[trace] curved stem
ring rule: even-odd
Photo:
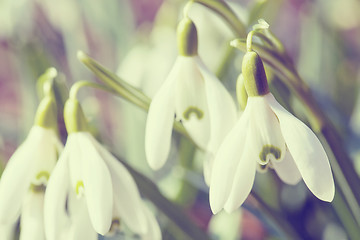
[[[53,87],[54,83],[54,79],[57,75],[57,71],[55,68],[51,67],[52,68],[49,68],[38,78],[37,83],[37,88],[39,96],[52,96],[54,95],[54,91]]]
[[[107,86],[96,83],[83,80],[81,81],[79,81],[73,84],[70,90],[69,97],[70,98],[77,99],[77,95],[79,91],[82,87],[90,87],[108,92],[114,94],[118,95],[118,93],[111,88],[107,87]]]

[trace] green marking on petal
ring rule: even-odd
[[[78,181],[76,185],[76,189],[75,190],[77,195],[78,195],[83,192],[82,190],[84,189],[84,185],[83,181]]]
[[[46,187],[48,180],[50,176],[50,173],[46,171],[40,171],[36,176],[34,180],[30,185],[29,189],[35,193],[41,193],[45,192]]]
[[[271,156],[272,155],[275,160],[279,160],[281,156],[281,152],[280,148],[276,147],[272,145],[264,145],[261,152],[260,152],[259,156],[260,162],[258,162],[262,165],[263,165],[267,164],[270,160]]]
[[[46,171],[41,171],[36,175],[36,179],[39,180],[42,178],[44,178],[47,182],[50,176],[50,173]]]
[[[202,119],[204,115],[204,112],[200,109],[194,106],[190,106],[184,111],[183,115],[184,119],[189,120],[191,114],[195,114],[198,119]]]

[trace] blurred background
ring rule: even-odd
[[[104,1],[70,0],[55,1],[45,0],[0,0],[0,170],[18,146],[25,138],[31,126],[39,100],[36,80],[48,67],[55,67],[59,73],[57,80],[62,93],[60,98],[66,99],[67,90],[75,81],[84,80],[97,81],[94,76],[76,57],[77,50],[82,50],[149,96],[153,96],[166,77],[177,55],[175,30],[186,1],[176,0],[108,0]],[[241,209],[230,215],[222,213],[213,218],[208,201],[208,190],[202,176],[202,160],[204,156],[186,141],[175,134],[170,159],[164,168],[154,174],[146,164],[144,149],[144,133],[146,113],[130,103],[102,92],[83,89],[79,95],[94,133],[110,149],[123,158],[132,166],[157,183],[162,193],[172,201],[182,206],[193,221],[215,239],[287,239],[283,232],[258,201],[258,196],[273,210],[281,215],[303,239],[348,239],[344,226],[330,204],[322,202],[314,197],[302,182],[295,186],[284,185],[272,171],[256,175],[254,195],[249,197]],[[227,1],[236,14],[250,30],[260,17],[265,19],[276,36],[281,40],[303,79],[308,83],[321,106],[336,126],[349,153],[353,159],[354,167],[360,174],[360,2],[356,0],[290,0],[250,1]],[[199,34],[199,53],[205,63],[221,80],[235,99],[235,82],[240,71],[242,52],[229,48],[229,41],[235,38],[228,26],[212,11],[199,4],[193,4],[189,14],[196,24]],[[187,239],[170,220],[154,208],[163,231],[163,239]],[[295,97],[291,97],[288,104],[300,118],[303,112]],[[276,77],[269,71],[275,94],[286,94],[287,90],[276,84]],[[62,137],[65,142],[66,132],[60,116],[59,121]],[[189,150],[184,154],[178,154],[183,148]]]

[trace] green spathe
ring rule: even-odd
[[[249,97],[260,96],[266,95],[269,91],[267,80],[264,68],[262,61],[260,57],[256,52],[252,51],[248,51],[244,56],[242,66],[242,73],[244,77],[244,81],[246,90]]]
[[[41,101],[38,107],[37,112],[35,118],[35,125],[56,130],[57,130],[57,110],[56,103],[54,97],[50,96],[45,96]]]
[[[243,74],[240,74],[237,80],[236,85],[236,93],[238,102],[241,110],[244,111],[247,104],[248,95],[245,87]]]
[[[198,43],[197,30],[195,25],[191,19],[187,17],[184,17],[179,23],[177,29],[177,39],[178,51],[179,55],[184,56],[194,56],[198,54]]]
[[[80,104],[78,100],[73,98],[69,98],[66,102],[65,104],[64,111],[64,119],[66,127],[68,134],[76,132],[79,132],[88,131],[88,128],[86,119]]]

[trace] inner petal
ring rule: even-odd
[[[275,161],[280,161],[281,157],[281,149],[275,146],[271,145],[264,145],[259,155],[260,160],[261,162],[265,162],[266,165],[270,160]]]
[[[70,154],[69,155],[69,165],[70,177],[72,189],[78,198],[80,198],[84,193],[84,187],[82,169],[81,162],[80,162],[82,155],[81,157],[81,152],[79,144],[79,140],[77,134],[79,133],[71,133],[68,137],[67,147],[71,149],[69,149]]]
[[[177,118],[181,120],[185,128],[196,143],[201,147],[205,148],[209,140],[210,134],[210,120],[206,97],[204,80],[198,68],[195,60],[191,57],[184,57],[181,59],[184,69],[179,77],[177,82],[176,99],[176,112]]]
[[[248,101],[254,102],[251,114],[252,120],[250,123],[250,130],[251,134],[250,138],[252,151],[254,151],[258,156],[256,160],[259,164],[264,165],[268,164],[270,160],[271,161],[280,161],[284,158],[286,149],[285,142],[280,129],[280,125],[278,120],[276,116],[272,111],[268,105],[265,98],[261,97],[250,97]]]

